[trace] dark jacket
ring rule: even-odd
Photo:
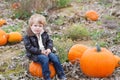
[[[26,35],[23,40],[24,42],[24,43],[26,50],[26,54],[29,59],[35,61],[37,60],[37,56],[41,54],[41,50],[39,48],[38,40],[36,36],[35,35],[31,36]],[[48,32],[43,32],[41,36],[42,37],[42,41],[45,49],[51,49],[52,52],[53,46],[53,41],[52,41],[47,33]]]

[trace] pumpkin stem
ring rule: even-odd
[[[101,48],[99,44],[97,42],[96,44],[97,52],[100,52],[101,50]]]

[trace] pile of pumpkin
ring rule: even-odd
[[[81,71],[86,75],[90,77],[96,77],[100,78],[103,77],[107,77],[111,75],[115,69],[115,68],[120,66],[120,57],[116,55],[112,55],[114,54],[105,48],[100,48],[102,47],[98,46],[94,48],[88,48],[87,46],[79,44],[75,44],[77,45],[73,45],[70,49],[68,53],[68,57],[69,61],[73,64],[76,62],[79,62]],[[35,62],[31,62],[29,66],[29,70],[30,74],[34,76],[40,77],[44,76],[42,74],[42,70],[41,65]],[[51,74],[52,75],[50,75],[52,79],[54,77],[56,73],[54,67],[52,63],[50,63],[49,66]]]
[[[3,46],[7,44],[7,42],[12,43],[20,42],[22,39],[22,35],[18,32],[14,32],[6,33],[4,30],[0,29],[0,46]]]
[[[105,48],[101,48],[101,47],[97,45],[96,47],[92,48],[88,48],[87,46],[79,44],[75,44],[77,45],[72,46],[70,50],[69,49],[68,57],[69,61],[74,64],[76,62],[78,62],[80,64],[80,68],[83,73],[87,76],[91,77],[95,77],[99,78],[111,76],[115,69],[116,68],[120,66],[120,57],[116,55],[115,55],[110,51]]]

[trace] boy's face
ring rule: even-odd
[[[39,34],[43,29],[43,24],[39,24],[41,23],[37,24],[39,23],[33,23],[31,27],[32,32],[35,34]]]

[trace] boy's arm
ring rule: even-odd
[[[26,50],[30,52],[31,53],[36,54],[40,54],[41,52],[42,51],[37,48],[31,45],[30,41],[27,35],[26,37],[25,35],[24,39],[23,39]]]
[[[53,48],[53,40],[49,38],[51,37],[48,35],[47,36],[47,49],[50,49],[52,52]]]

